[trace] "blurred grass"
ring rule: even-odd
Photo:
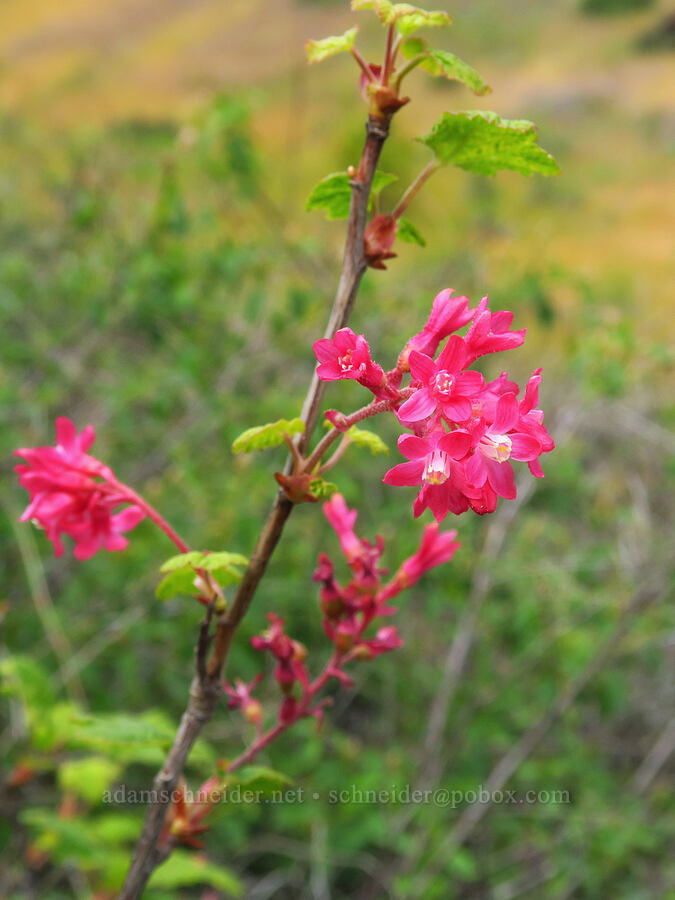
[[[228,452],[233,437],[250,425],[298,412],[336,280],[342,243],[341,226],[303,212],[304,199],[318,178],[356,162],[364,129],[349,60],[307,70],[302,62],[301,41],[345,28],[353,18],[341,3],[148,3],[10,3],[3,5],[0,167],[1,425],[10,510],[2,517],[3,653],[27,652],[57,678],[58,665],[32,601],[10,523],[25,499],[10,477],[12,448],[49,442],[56,414],[97,425],[96,453],[148,496],[195,546],[249,553],[275,487],[270,475],[283,453],[241,459]],[[558,157],[564,175],[548,182],[504,174],[491,181],[444,170],[409,211],[429,243],[425,251],[403,245],[387,273],[368,272],[353,321],[385,365],[424,318],[435,292],[446,286],[514,312],[529,341],[512,359],[489,360],[491,375],[502,365],[522,384],[535,366],[544,364],[542,404],[560,447],[545,462],[546,478],[507,529],[501,556],[484,561],[492,586],[475,623],[475,647],[431,762],[421,750],[430,706],[470,593],[478,552],[494,524],[475,517],[457,521],[464,547],[450,567],[432,574],[405,600],[399,616],[407,647],[359,673],[358,692],[338,701],[323,739],[302,728],[275,747],[268,760],[311,790],[415,784],[431,768],[439,785],[472,790],[593,657],[631,596],[647,580],[666,581],[672,541],[672,305],[673,265],[671,56],[636,52],[636,41],[663,15],[664,6],[609,19],[582,17],[574,3],[480,2],[454,5],[455,27],[434,44],[449,47],[474,64],[495,88],[485,102],[412,75],[411,105],[398,116],[381,167],[401,176],[382,196],[387,209],[428,158],[412,141],[445,109],[482,107],[537,121],[542,145]],[[631,788],[631,778],[672,715],[672,597],[643,611],[615,659],[514,776],[514,787],[570,790],[572,804],[495,809],[462,850],[450,855],[425,897],[510,897],[524,877],[552,873],[533,887],[533,897],[673,897],[672,760],[644,796]],[[36,535],[48,588],[70,641],[90,708],[99,713],[162,707],[176,717],[184,705],[197,611],[186,602],[153,600],[154,571],[171,549],[144,523],[123,555],[100,555],[84,565],[52,558],[45,540]],[[320,896],[321,840],[326,840],[330,896],[385,896],[379,878],[398,859],[413,877],[424,872],[460,811],[422,806],[406,813],[380,806],[310,804],[236,809],[207,837],[210,857],[237,868],[251,884],[265,876],[280,878],[277,896]],[[233,654],[232,673],[250,678],[261,662],[246,646],[270,608],[286,614],[294,634],[313,648],[322,644],[310,575],[317,551],[336,546],[315,508],[298,508]],[[391,568],[418,543],[406,492],[387,489],[379,481],[389,462],[364,458],[353,448],[335,477],[350,503],[359,504],[361,533],[384,535]],[[7,896],[88,896],[81,883],[19,864],[28,837],[14,826],[20,808],[59,805],[54,777],[46,772],[23,790],[7,789],[0,885]],[[14,701],[9,701],[0,742],[8,771],[32,746]],[[244,734],[231,716],[221,716],[209,729],[218,754],[235,752]],[[350,409],[359,392],[342,384],[329,392],[328,405]],[[124,781],[145,788],[152,768],[136,765]],[[375,54],[380,35],[362,18],[362,43]],[[396,456],[394,423],[376,425]],[[422,896],[402,880],[393,896]]]

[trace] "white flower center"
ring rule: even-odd
[[[436,394],[447,397],[451,393],[454,382],[453,376],[445,370],[441,370],[435,377],[434,382],[434,389]]]
[[[345,372],[349,371],[353,368],[352,357],[352,350],[347,350],[342,356],[338,357],[338,362],[342,371]]]
[[[430,484],[439,485],[447,481],[450,476],[450,458],[446,452],[439,450],[435,450],[427,456],[425,468],[423,474],[423,481]]]
[[[480,442],[480,450],[484,456],[500,463],[508,460],[511,456],[512,442],[509,436],[504,434],[497,434],[495,435],[485,435]]]

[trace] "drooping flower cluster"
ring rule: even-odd
[[[321,674],[311,682],[305,664],[306,648],[285,633],[283,620],[273,613],[268,614],[270,625],[262,635],[252,638],[252,646],[257,650],[270,653],[276,661],[274,677],[283,695],[278,717],[279,724],[286,726],[302,717],[313,716],[320,720],[325,702],[316,701],[317,694],[329,680],[336,679],[346,687],[353,683],[343,668],[352,660],[369,660],[403,645],[395,625],[382,625],[369,637],[366,633],[375,620],[392,615],[397,611],[387,604],[389,600],[416,583],[426,571],[451,559],[459,545],[456,530],[441,533],[436,523],[427,526],[418,551],[401,565],[393,578],[383,581],[387,572],[378,565],[385,546],[381,536],[373,542],[358,537],[354,530],[357,512],[349,509],[340,494],[335,494],[323,506],[325,515],[339,538],[341,549],[351,573],[350,581],[343,586],[336,581],[333,563],[326,554],[320,553],[313,579],[320,585],[319,600],[325,634],[333,645],[333,655]],[[226,683],[225,690],[229,697],[228,706],[232,709],[240,708],[248,720],[259,726],[258,708],[254,719],[246,713],[256,701],[251,698],[251,691],[258,682],[258,678],[249,685],[239,682],[233,687]]]
[[[15,467],[21,484],[30,493],[30,502],[20,521],[31,520],[45,531],[54,548],[55,556],[61,556],[64,550],[61,538],[63,534],[69,535],[75,543],[74,554],[78,560],[86,560],[102,548],[111,551],[124,549],[129,543],[122,533],[133,529],[147,514],[133,502],[116,480],[111,469],[87,453],[95,439],[95,431],[90,424],[79,434],[70,419],[61,417],[56,420],[56,446],[17,449],[14,453],[28,462]],[[125,504],[132,504],[118,512],[114,510]]]
[[[516,498],[516,488],[511,460],[527,462],[533,476],[543,477],[539,456],[554,449],[554,443],[543,423],[543,412],[536,408],[542,369],[537,369],[529,380],[523,398],[518,400],[519,386],[508,380],[505,372],[488,384],[480,372],[470,367],[482,356],[522,345],[526,330],[511,330],[513,312],[489,310],[487,296],[472,310],[467,299],[445,289],[435,299],[426,326],[405,345],[396,368],[384,374],[375,392],[378,399],[394,397],[390,405],[401,423],[414,433],[400,436],[398,446],[408,461],[395,466],[384,475],[385,483],[397,486],[421,486],[413,507],[416,518],[427,508],[439,522],[450,512],[459,515],[470,508],[481,515],[495,510],[499,498]],[[344,328],[334,339],[335,378],[356,377],[366,388],[374,389],[366,380],[339,368],[344,345],[368,347],[364,337]],[[410,372],[410,386],[400,390],[403,374]],[[318,342],[324,357],[330,352],[329,341]],[[464,337],[455,333],[465,325],[470,325]],[[434,356],[445,338],[447,342],[434,360]],[[322,365],[318,368],[319,377],[325,378]],[[375,366],[368,351],[368,365]],[[332,411],[332,422],[340,415]]]
[[[342,496],[336,493],[324,506],[325,515],[338,536],[343,554],[351,571],[351,580],[343,587],[335,580],[333,563],[325,554],[320,554],[318,566],[313,577],[320,585],[320,604],[325,632],[345,661],[352,658],[370,659],[401,646],[402,642],[395,626],[381,626],[372,640],[365,639],[364,634],[375,619],[393,614],[396,610],[387,605],[387,601],[417,582],[425,571],[450,559],[458,547],[455,531],[440,533],[437,525],[427,526],[419,551],[403,563],[394,578],[385,583],[382,577],[387,571],[378,567],[384,548],[382,537],[377,537],[374,544],[357,536],[353,530],[357,515],[356,510],[349,510]]]

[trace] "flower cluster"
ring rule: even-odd
[[[333,562],[324,554],[320,554],[318,565],[313,577],[321,585],[319,599],[326,635],[333,643],[343,663],[353,658],[370,659],[401,646],[402,642],[395,626],[381,626],[372,639],[364,639],[364,634],[375,619],[393,614],[397,610],[387,605],[387,601],[417,582],[425,571],[450,559],[458,547],[455,531],[440,533],[437,525],[427,526],[420,547],[414,556],[405,561],[392,579],[385,583],[382,578],[387,571],[378,567],[384,547],[383,538],[377,537],[375,543],[358,537],[353,530],[357,515],[356,510],[349,510],[342,496],[336,493],[324,506],[324,512],[339,538],[342,552],[351,571],[351,579],[342,587],[335,578]]]
[[[90,424],[79,434],[70,419],[62,417],[56,420],[56,446],[17,449],[14,453],[28,462],[15,467],[21,484],[30,493],[30,502],[20,521],[31,520],[45,531],[54,548],[55,556],[63,555],[62,534],[69,535],[75,543],[74,554],[78,560],[86,560],[102,548],[111,551],[124,549],[129,543],[122,533],[133,529],[146,515],[116,480],[111,469],[87,453],[95,439],[95,431]],[[115,512],[116,507],[131,503],[119,512]]]
[[[277,724],[285,727],[302,717],[313,716],[320,720],[324,703],[315,701],[317,694],[329,680],[335,679],[347,687],[353,683],[343,667],[353,660],[369,660],[403,645],[395,625],[381,625],[370,638],[365,634],[376,619],[391,616],[397,611],[387,604],[389,600],[416,583],[426,571],[451,559],[459,545],[456,530],[441,533],[437,524],[427,525],[418,551],[401,565],[393,578],[383,581],[386,571],[378,566],[385,546],[380,536],[373,542],[358,537],[354,530],[357,512],[349,509],[340,493],[335,495],[323,505],[325,515],[339,538],[341,549],[351,572],[350,582],[343,586],[336,581],[333,563],[326,554],[320,553],[313,579],[320,585],[319,602],[325,634],[333,645],[333,655],[321,674],[311,682],[305,664],[307,653],[305,647],[285,633],[283,620],[273,613],[268,614],[270,625],[262,635],[253,637],[251,643],[256,650],[270,653],[276,661],[274,677],[283,694]],[[225,683],[230,709],[240,708],[247,719],[260,726],[260,706],[251,697],[251,692],[260,678],[248,685],[237,681],[233,687]]]
[[[321,341],[315,351],[320,361],[331,355],[330,380],[323,364],[316,371],[325,381],[353,377],[381,399],[387,398],[400,423],[414,433],[400,436],[397,446],[408,461],[395,466],[384,475],[385,483],[396,486],[421,486],[413,507],[416,518],[428,507],[438,522],[450,512],[459,515],[470,508],[481,515],[495,511],[499,497],[516,498],[516,488],[511,460],[527,462],[533,476],[544,477],[538,457],[554,448],[554,443],[543,423],[543,412],[537,408],[541,368],[530,377],[523,397],[518,400],[519,388],[503,374],[487,384],[481,372],[470,368],[481,356],[521,346],[526,330],[511,330],[513,313],[505,311],[490,312],[487,296],[472,310],[467,299],[446,289],[435,298],[429,318],[422,331],[411,339],[401,353],[396,368],[384,374],[375,388],[372,381],[349,367],[344,348],[359,347],[362,371],[383,370],[372,361],[366,339],[346,328],[337,333],[333,341]],[[410,384],[401,391],[403,374],[410,372]],[[465,325],[470,325],[464,337],[455,333]],[[438,348],[447,337],[446,343],[434,360]]]

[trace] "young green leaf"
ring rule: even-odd
[[[243,452],[247,453],[257,450],[262,450],[278,446],[284,442],[284,433],[292,436],[304,432],[305,426],[300,417],[289,420],[281,419],[275,422],[253,427],[245,431],[236,438],[232,446],[232,450],[235,454]]]
[[[240,568],[248,565],[248,558],[241,554],[224,551],[212,552],[191,551],[191,552],[172,557],[161,566],[160,571],[166,574],[155,590],[158,599],[167,600],[178,594],[184,594],[195,597],[200,591],[195,581],[197,577],[197,570],[202,569],[210,572],[219,585],[226,586],[241,581],[242,575]]]
[[[426,241],[417,228],[407,219],[402,218],[398,220],[397,237],[406,242],[416,244],[423,247],[426,247]]]
[[[451,24],[452,19],[445,11],[428,11],[407,3],[393,3],[389,0],[352,0],[352,10],[374,9],[382,23],[386,25],[395,24],[400,34],[404,36],[408,35],[420,27],[440,27]]]
[[[341,219],[348,218],[352,191],[349,176],[345,173],[334,173],[323,178],[314,189],[306,202],[305,208],[309,211],[317,209],[324,210],[328,219]],[[371,195],[369,199],[369,209],[372,208],[372,197],[378,194],[383,188],[397,180],[397,175],[376,171],[371,188]]]
[[[429,50],[430,61],[435,69],[432,74],[442,76],[450,80],[455,80],[460,82],[478,95],[484,95],[491,92],[491,88],[485,83],[479,73],[468,64],[450,52],[441,50]]]
[[[190,566],[186,566],[185,568],[173,571],[169,573],[160,581],[155,590],[155,596],[160,600],[165,601],[170,599],[179,594],[183,594],[189,596],[197,596],[200,592],[195,583],[198,576],[194,569]]]
[[[192,551],[185,553],[173,556],[164,562],[160,568],[160,572],[165,573],[175,571],[180,569],[184,569],[189,566],[197,567],[203,556],[202,551]]]
[[[358,28],[354,27],[345,32],[341,35],[330,36],[319,40],[308,40],[305,44],[305,50],[306,58],[309,63],[319,62],[333,55],[344,52],[348,52],[353,48]]]
[[[546,175],[559,174],[559,168],[553,157],[537,144],[537,134],[534,124],[525,120],[506,120],[492,112],[473,111],[458,113],[445,113],[429,134],[419,139],[433,151],[439,163],[446,165],[452,164],[477,174],[494,175],[499,169],[510,169],[525,175],[536,173]]]
[[[316,499],[327,499],[338,491],[338,486],[319,477],[311,479],[310,486],[310,492]]]
[[[198,567],[209,571],[214,571],[222,569],[230,570],[236,573],[238,566],[247,566],[249,561],[247,557],[241,554],[224,551],[215,552],[202,554]]]
[[[384,454],[389,454],[389,449],[378,435],[368,430],[359,428],[353,426],[348,430],[347,434],[351,442],[357,446],[369,449],[373,455]]]

